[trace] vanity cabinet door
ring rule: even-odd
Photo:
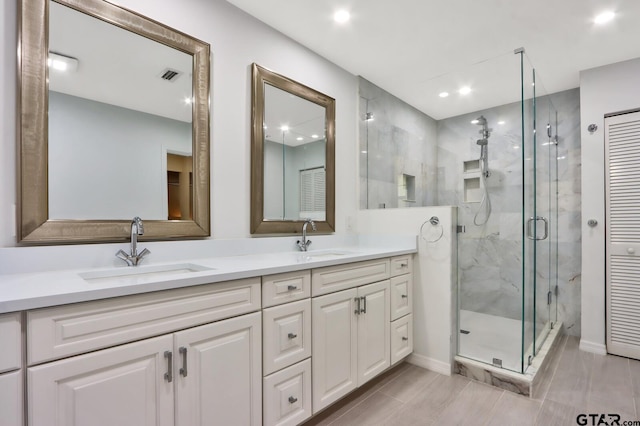
[[[357,387],[357,346],[358,342],[357,317],[356,312],[358,291],[354,288],[312,299],[312,387],[313,409],[315,413],[339,399]]]
[[[15,371],[8,373],[0,374],[0,424],[4,426],[23,426],[23,378],[22,371]]]
[[[360,312],[358,316],[358,386],[361,386],[390,366],[390,310],[389,306],[390,280],[380,282],[364,286],[358,288],[358,296],[360,300]]]
[[[173,336],[166,335],[45,364],[28,368],[28,417],[30,426],[114,426],[161,426],[174,424],[174,389],[167,376],[172,368],[169,355],[173,345]]]
[[[176,424],[181,426],[210,425],[262,425],[261,324],[261,313],[254,313],[201,326],[175,333]]]

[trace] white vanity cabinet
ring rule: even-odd
[[[347,281],[356,284],[352,288],[312,298],[313,340],[313,409],[315,413],[328,406],[386,369],[390,366],[390,302],[389,259],[379,260],[319,269],[313,271],[312,280],[313,289],[323,294],[327,288],[341,288],[348,284],[339,280],[340,275]],[[359,285],[370,280],[377,280],[381,278],[388,278],[371,284]],[[316,285],[315,278],[320,277],[323,285]]]
[[[391,258],[391,277],[390,281],[391,291],[391,365],[395,365],[407,356],[413,352],[413,318],[412,313],[413,291],[413,259],[412,255],[404,255]]]
[[[235,280],[49,307],[0,316],[0,342],[6,350],[0,351],[0,422],[2,426],[79,425],[104,426],[175,425],[182,426],[215,425],[297,426],[408,356],[413,350],[412,319],[412,254]]]
[[[8,426],[21,426],[23,423],[23,384],[23,380],[21,367],[22,363],[22,348],[21,313],[11,313],[9,314],[0,315],[0,355],[0,424]]]
[[[260,279],[256,278],[206,286],[161,292],[51,308],[30,312],[34,321],[28,325],[33,335],[28,341],[36,340],[47,327],[51,326],[57,335],[46,341],[52,348],[43,344],[34,354],[48,354],[65,351],[63,340],[76,347],[104,346],[106,342],[118,344],[130,339],[127,335],[142,336],[148,338],[28,367],[29,425],[169,425],[262,424],[261,347],[261,312],[243,313],[260,309]],[[234,317],[210,323],[212,317]],[[158,337],[147,337],[159,331],[164,331]]]
[[[263,312],[263,402],[264,426],[291,426],[296,425],[309,418],[312,414],[311,387],[312,324],[311,303],[311,275],[309,270],[270,275],[262,277],[263,291],[263,305],[268,307]]]

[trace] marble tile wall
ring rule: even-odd
[[[436,133],[436,121],[368,81],[360,76],[359,83],[360,98],[359,102],[360,119],[359,123],[360,171],[360,209],[366,209],[429,206],[436,205],[436,166],[437,162]],[[399,178],[403,173],[415,177],[415,200],[407,201],[398,195]],[[373,120],[365,121],[365,115],[368,111],[373,114]]]
[[[509,104],[437,121],[416,110],[368,81],[360,78],[360,209],[437,205],[455,205],[459,207],[459,224],[466,226],[466,233],[459,234],[458,255],[461,308],[520,320],[522,312],[523,261],[527,282],[532,282],[532,242],[527,240],[527,257],[523,260],[522,237],[523,206],[523,177],[525,194],[531,194],[533,160],[532,123],[527,123],[525,130],[525,145],[523,154],[520,103]],[[558,221],[550,223],[550,239],[537,245],[537,282],[548,282],[549,276],[558,275],[558,303],[549,311],[546,305],[546,290],[540,285],[536,301],[539,330],[549,316],[563,322],[566,332],[571,335],[580,336],[581,228],[580,141],[579,88],[537,98],[538,125],[543,134],[551,112],[558,111],[558,145],[548,144],[546,134],[538,135],[536,148],[537,184],[537,210],[552,218],[558,210]],[[483,114],[492,130],[488,146],[491,175],[486,181],[493,211],[486,223],[478,227],[473,220],[479,207],[479,202],[465,202],[464,179],[479,177],[479,171],[464,172],[464,161],[479,159],[479,127],[469,122]],[[416,203],[408,203],[398,199],[398,176],[404,173],[416,176]],[[533,297],[526,297],[525,309],[527,317],[533,313]],[[528,196],[524,198],[525,211],[533,211],[533,198]],[[554,263],[555,246],[547,243],[557,240],[558,263]],[[374,121],[364,121],[366,111],[374,113]],[[540,220],[537,224],[539,235],[544,227]],[[529,115],[533,109],[530,102],[525,109]]]

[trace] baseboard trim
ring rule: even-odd
[[[587,341],[580,339],[579,349],[583,351],[592,353],[600,355],[607,355],[606,345]]]
[[[450,376],[452,375],[452,368],[451,364],[436,360],[420,354],[413,353],[407,358],[407,362],[414,365],[445,375]]]

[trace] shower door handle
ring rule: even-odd
[[[527,222],[527,238],[534,240],[544,240],[548,237],[549,233],[549,226],[547,218],[540,216],[530,217]],[[533,222],[541,219],[544,223],[544,235],[539,239],[534,233],[532,226]]]

